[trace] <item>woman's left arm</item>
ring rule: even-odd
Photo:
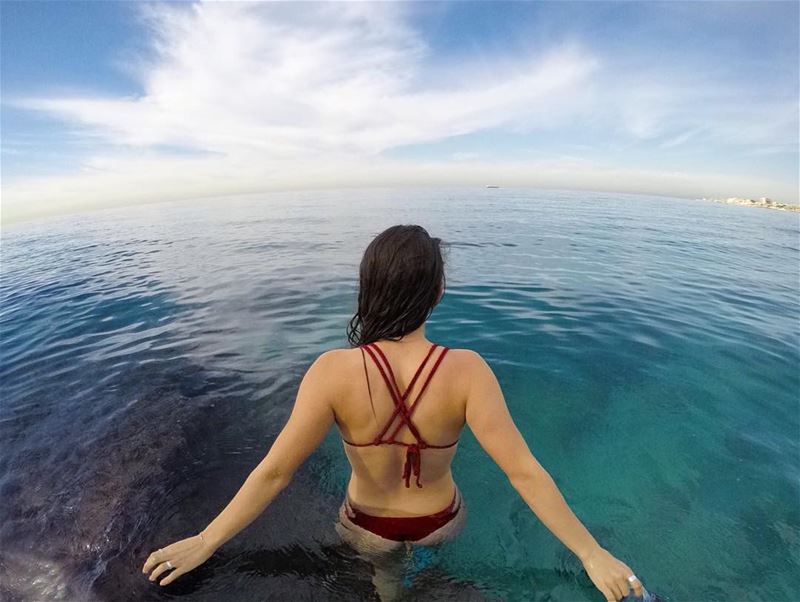
[[[266,456],[252,471],[240,489],[226,507],[200,534],[174,543],[154,552],[149,556],[142,569],[145,574],[153,570],[149,580],[154,581],[165,571],[175,569],[159,583],[165,585],[206,561],[219,547],[232,538],[252,522],[290,482],[295,472],[325,438],[335,419],[330,391],[333,371],[331,367],[334,349],[323,353],[313,362],[302,379],[291,415]]]

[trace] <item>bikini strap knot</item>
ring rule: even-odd
[[[420,448],[425,444],[422,445],[415,443],[407,445],[406,461],[404,466],[403,477],[405,481],[405,486],[410,488],[410,479],[412,471],[416,478],[416,485],[421,488],[422,486],[419,480],[420,479],[421,465],[421,459]]]

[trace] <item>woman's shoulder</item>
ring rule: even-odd
[[[448,396],[462,413],[465,409],[468,395],[474,383],[483,381],[484,362],[481,356],[475,351],[465,348],[449,348],[438,367],[433,383],[444,386]],[[333,348],[325,352],[329,358],[326,381],[329,383],[330,389],[336,391],[335,398],[340,415],[346,414],[345,406],[353,399],[357,398],[353,391],[363,392],[362,380],[364,367],[360,347]]]
[[[454,348],[448,346],[448,350],[442,363],[459,370],[480,370],[486,362],[481,355],[476,351],[466,348]],[[355,346],[356,347],[334,348],[323,352],[329,363],[341,365],[358,362],[359,366],[362,360],[361,347]],[[440,348],[446,346],[439,344]]]

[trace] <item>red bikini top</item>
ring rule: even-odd
[[[434,342],[414,375],[405,392],[401,396],[390,364],[382,351],[375,343],[360,345],[369,394],[372,401],[372,397],[364,354],[365,349],[377,366],[389,389],[395,405],[395,409],[386,425],[373,441],[368,443],[353,443],[342,438],[345,443],[354,446],[366,446],[388,444],[407,445],[406,459],[403,472],[406,487],[410,487],[410,479],[412,468],[416,478],[417,487],[422,487],[420,481],[421,459],[420,450],[426,448],[446,448],[451,447],[457,443],[458,439],[449,445],[435,445],[425,442],[418,430],[411,420],[411,415],[416,407],[429,382],[449,348],[444,346],[414,402],[406,408],[405,401],[421,372],[438,345]],[[411,444],[395,440],[395,437],[404,424],[408,425],[410,431],[418,442]],[[398,415],[402,418],[388,438],[382,439]],[[375,351],[382,358],[391,377],[391,381],[376,355]]]

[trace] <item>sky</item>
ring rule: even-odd
[[[59,213],[123,205],[281,190],[370,186],[491,185],[630,192],[685,197],[766,197],[798,204],[800,2],[167,2],[22,2],[0,1],[0,218],[4,224]]]

